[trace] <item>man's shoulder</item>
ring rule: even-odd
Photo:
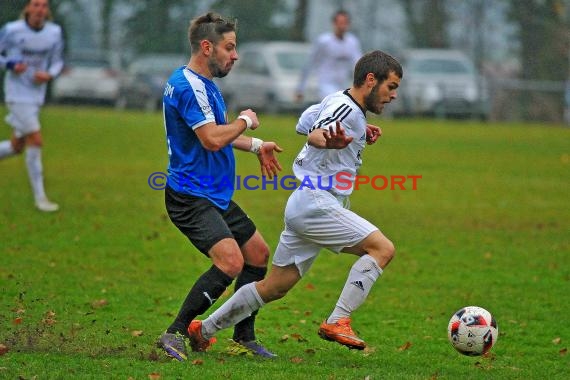
[[[11,21],[6,23],[2,28],[3,29],[7,32],[12,32],[25,28],[25,21],[23,20],[14,20],[16,21]]]
[[[44,26],[47,32],[48,31],[52,33],[61,33],[62,31],[62,29],[60,25],[55,23],[51,21],[47,21]]]

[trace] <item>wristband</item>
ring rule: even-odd
[[[252,138],[250,150],[250,152],[257,154],[258,154],[264,142],[263,140],[256,138]]]
[[[9,60],[6,64],[6,68],[9,70],[13,70],[16,64],[20,63],[20,61]]]
[[[246,129],[251,129],[252,125],[253,125],[253,121],[252,120],[249,116],[245,115],[242,115],[238,116],[238,119],[241,119],[245,121],[246,123]]]

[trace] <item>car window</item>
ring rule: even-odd
[[[408,71],[424,74],[436,74],[440,73],[447,74],[469,74],[473,72],[472,67],[467,63],[463,61],[450,59],[443,59],[432,58],[428,59],[424,59],[412,60],[408,62]]]
[[[246,73],[266,75],[270,72],[269,71],[266,62],[263,56],[256,52],[251,51],[243,53],[240,59],[242,61],[240,65],[241,71]]]
[[[183,57],[164,57],[159,56],[155,57],[148,57],[142,58],[133,62],[129,68],[129,72],[133,74],[145,73],[153,75],[160,74],[169,73],[186,63]]]
[[[308,57],[308,52],[294,52],[288,51],[286,52],[277,52],[277,61],[279,66],[282,70],[299,72],[303,69],[307,61]]]

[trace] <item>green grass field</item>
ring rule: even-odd
[[[85,378],[144,379],[563,379],[569,375],[570,311],[570,129],[548,125],[486,124],[459,121],[375,120],[383,127],[384,137],[364,152],[363,175],[422,175],[415,190],[376,190],[366,185],[352,195],[352,209],[378,225],[395,243],[398,253],[363,305],[354,315],[354,326],[371,347],[361,353],[318,338],[317,327],[332,309],[354,258],[323,251],[308,275],[283,299],[262,308],[257,322],[258,337],[280,356],[274,361],[225,354],[231,331],[222,331],[212,352],[192,355],[187,363],[170,362],[155,347],[155,339],[168,326],[195,278],[210,265],[168,220],[163,204],[163,192],[150,189],[146,180],[151,173],[165,170],[167,162],[162,115],[91,108],[49,106],[43,110],[44,162],[48,195],[61,205],[61,212],[46,215],[34,210],[23,156],[0,161],[0,343],[9,351],[0,355],[0,378],[15,379]],[[472,358],[457,354],[447,340],[447,322],[454,311],[466,305],[479,305],[492,311],[499,325],[500,339],[488,356]],[[276,246],[282,227],[282,214],[289,190],[240,191],[234,197],[254,220],[272,248]],[[291,163],[304,141],[294,131],[295,118],[261,116],[262,127],[254,135],[277,141],[287,150],[280,156],[285,174],[291,174]],[[251,154],[237,153],[239,173],[258,175],[257,161]],[[0,130],[0,140],[8,137],[10,132],[5,123]]]

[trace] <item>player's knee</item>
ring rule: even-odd
[[[226,274],[232,278],[236,278],[243,269],[244,261],[242,255],[228,255],[220,262],[215,263],[216,266]]]
[[[270,255],[270,250],[268,245],[264,241],[260,241],[255,247],[252,251],[253,254],[248,255],[248,263],[254,266],[259,267],[267,267]]]

